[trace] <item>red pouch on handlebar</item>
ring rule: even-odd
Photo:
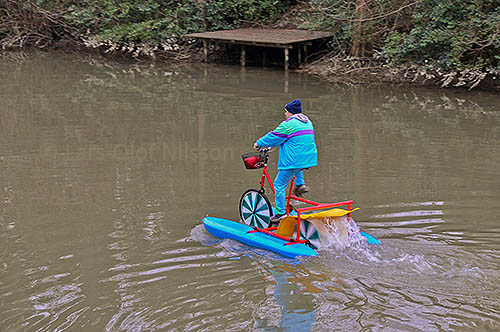
[[[242,158],[246,169],[258,169],[263,167],[264,163],[259,153],[247,153],[242,155]]]

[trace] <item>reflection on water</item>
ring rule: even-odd
[[[387,87],[355,88],[327,85],[306,76],[290,72],[287,81],[282,72],[247,68],[244,76],[234,67],[198,67],[182,68],[129,64],[43,53],[4,57],[0,62],[0,326],[0,331],[243,331],[324,330],[347,331],[494,331],[500,328],[499,217],[500,114],[498,94],[490,93]],[[326,247],[317,258],[291,260],[232,241],[216,239],[204,231],[200,218],[207,214],[234,219],[241,192],[258,184],[259,174],[242,168],[240,155],[251,150],[252,142],[281,121],[283,104],[297,97],[302,99],[305,112],[314,120],[321,164],[305,173],[312,200],[331,202],[353,198],[361,209],[353,216],[360,228],[383,240],[380,246],[355,245]],[[271,170],[275,169],[276,154],[272,154]]]

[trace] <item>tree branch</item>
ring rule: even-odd
[[[368,18],[354,19],[349,19],[331,16],[330,18],[334,20],[348,22],[361,22],[377,20],[383,18],[393,15],[407,8],[423,2],[423,0],[418,0],[416,1],[406,5],[402,6],[396,10],[392,11],[388,13],[373,17]],[[324,9],[328,9],[326,8],[321,8]]]

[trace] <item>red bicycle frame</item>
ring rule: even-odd
[[[275,191],[273,183],[270,178],[270,176],[267,167],[267,162],[264,164],[263,171],[260,183],[260,187],[263,192],[264,190],[265,179],[267,179],[268,183],[270,186],[274,194],[275,192]]]
[[[308,240],[300,240],[300,226],[301,216],[307,212],[329,209],[335,207],[346,206],[347,210],[351,210],[353,202],[352,200],[335,203],[320,203],[292,195],[292,191],[294,186],[295,177],[290,181],[289,188],[289,194],[286,198],[286,215],[289,216],[291,211],[290,206],[291,208],[290,201],[293,199],[313,206],[295,209],[297,213],[296,232],[296,237],[295,239],[271,232],[277,230],[278,227],[256,228],[248,233],[260,232],[282,239],[288,241],[285,245],[288,245],[308,242]],[[267,154],[264,164],[263,171],[260,183],[260,187],[263,192],[265,191],[264,187],[266,178],[274,194],[276,193],[268,171],[267,158]],[[350,212],[346,215],[350,218]]]

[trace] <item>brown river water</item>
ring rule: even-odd
[[[45,53],[4,53],[0,61],[0,331],[476,331],[500,331],[500,93],[384,86],[350,87],[326,84],[310,76],[271,69],[249,68],[243,73],[238,66],[169,66],[107,61],[95,58]],[[352,199],[360,209],[352,216],[361,229],[379,238],[381,245],[331,246],[320,251],[317,257],[289,259],[230,240],[217,239],[206,232],[200,221],[206,214],[237,220],[241,192],[258,186],[260,172],[244,169],[240,155],[250,151],[255,140],[283,120],[283,105],[294,98],[302,99],[304,112],[314,121],[319,154],[319,166],[306,172],[310,200],[330,202]],[[276,152],[269,167],[273,177],[276,173]]]

